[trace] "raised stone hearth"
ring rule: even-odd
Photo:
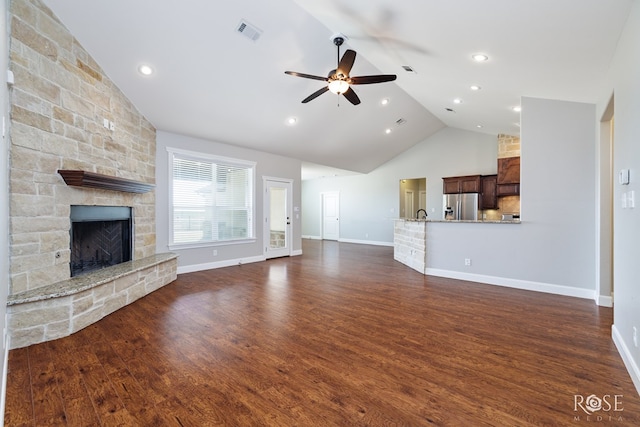
[[[165,253],[134,261],[127,262],[66,280],[41,288],[12,295],[8,299],[9,328],[12,332],[11,341],[11,348],[18,348],[67,336],[101,319],[111,313],[160,288],[176,279],[177,263],[177,254]]]

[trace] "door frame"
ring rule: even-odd
[[[614,95],[612,94],[608,104],[600,119],[600,135],[599,148],[597,153],[598,161],[598,172],[596,214],[596,258],[595,262],[596,272],[596,293],[595,298],[598,305],[608,307],[613,307],[614,279],[614,231],[613,212],[615,208],[614,191],[614,166],[613,162],[614,142]]]
[[[266,259],[287,256],[291,256],[292,252],[292,236],[293,230],[292,226],[293,200],[293,179],[263,176],[263,237],[264,249],[263,253]],[[287,221],[285,233],[285,248],[279,249],[270,249],[270,207],[269,186],[273,183],[286,189],[286,211]]]

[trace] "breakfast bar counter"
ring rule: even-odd
[[[499,224],[520,224],[521,220],[453,220],[405,219],[394,219],[394,259],[425,275],[427,257],[426,248],[427,244],[426,240],[428,223],[456,223]]]

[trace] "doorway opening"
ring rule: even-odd
[[[599,167],[598,198],[598,209],[596,213],[598,220],[596,231],[596,303],[602,306],[613,307],[614,278],[613,271],[613,251],[614,226],[613,217],[614,201],[613,188],[614,182],[613,177],[614,173],[613,164],[614,136],[614,96],[612,96],[600,122]]]

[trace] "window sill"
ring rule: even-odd
[[[258,240],[255,238],[249,238],[247,239],[243,239],[223,241],[209,242],[190,243],[180,244],[169,244],[168,247],[170,251],[179,250],[191,249],[204,248],[215,247],[236,245],[241,244],[249,244],[254,243]]]

